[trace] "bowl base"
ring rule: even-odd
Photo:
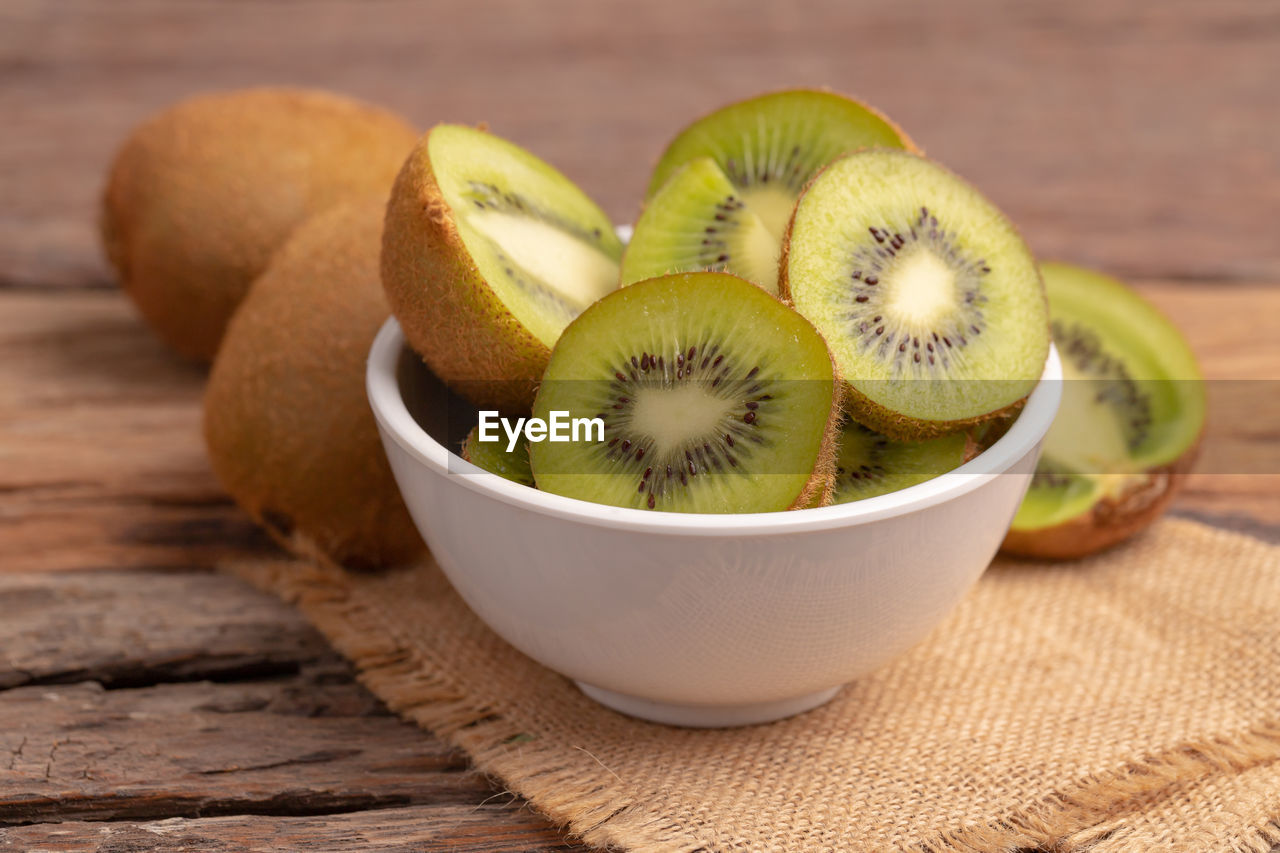
[[[603,705],[618,712],[645,720],[677,726],[711,728],[751,725],[775,721],[817,708],[832,699],[841,689],[842,685],[797,697],[777,701],[751,704],[707,705],[664,703],[620,693],[580,682],[575,682],[584,694]]]

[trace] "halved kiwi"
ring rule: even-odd
[[[896,441],[852,421],[847,421],[841,431],[837,460],[834,503],[844,503],[885,494],[919,484],[956,468],[965,462],[971,447],[968,437],[960,433],[922,441],[910,442]]]
[[[207,94],[183,100],[148,119],[134,131],[116,154],[105,188],[100,226],[105,251],[125,290],[159,338],[182,355],[205,363],[213,358],[231,316],[272,255],[300,222],[341,202],[373,195],[384,198],[419,133],[391,112],[327,92],[284,88],[264,88]]]
[[[829,499],[839,405],[839,388],[828,347],[808,321],[748,281],[723,273],[689,273],[651,279],[617,291],[589,308],[567,328],[554,350],[534,405],[534,417],[548,421],[556,411],[568,418],[599,418],[604,428],[599,441],[533,442],[530,452],[533,473],[539,489],[591,501],[641,509],[704,513],[764,512],[809,506]]]
[[[1048,313],[1043,287],[1034,259],[1013,225],[971,186],[943,168],[917,155],[895,150],[869,150],[837,159],[814,179],[798,203],[784,242],[780,274],[780,292],[823,333],[849,386],[848,410],[857,421],[898,440],[917,440],[963,430],[1019,407],[1040,377],[1049,349]]]
[[[714,269],[736,273],[774,292],[777,285],[777,265],[783,233],[801,191],[820,168],[842,153],[865,147],[898,147],[914,150],[914,143],[892,122],[863,103],[824,91],[796,90],[768,94],[726,106],[691,124],[671,142],[657,165],[648,190],[649,199],[623,259],[623,284],[666,273]]]
[[[507,451],[508,440],[504,437],[497,441],[479,441],[479,427],[473,427],[463,444],[461,454],[463,459],[484,470],[516,483],[531,487],[535,485],[529,462],[529,441],[522,437],[511,451]]]
[[[1195,461],[1206,416],[1206,397],[1195,357],[1182,335],[1157,309],[1119,281],[1096,272],[1064,264],[1046,263],[1041,266],[1049,298],[1052,333],[1062,359],[1065,383],[1061,409],[1045,441],[1033,481],[1003,546],[1005,552],[1037,557],[1068,558],[1084,556],[1127,538],[1161,515]]]
[[[390,303],[408,341],[437,375],[480,407],[527,413],[533,389],[563,328],[586,307],[617,286],[622,246],[604,212],[560,172],[522,148],[482,130],[448,124],[436,126],[416,146],[398,175],[387,210],[382,259],[382,278]]]

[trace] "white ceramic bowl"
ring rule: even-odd
[[[575,680],[586,694],[617,711],[660,722],[696,726],[740,725],[777,719],[822,705],[846,683],[876,668],[915,644],[946,616],[990,563],[1029,484],[1042,440],[1055,415],[1061,394],[1061,367],[1052,351],[1043,378],[1012,428],[988,450],[953,472],[895,493],[838,506],[787,512],[729,515],[663,513],[599,505],[529,489],[469,465],[440,443],[446,411],[456,422],[460,408],[406,346],[397,322],[389,320],[372,345],[367,374],[368,393],[390,463],[409,510],[432,552],[463,600],[498,634],[534,660]]]

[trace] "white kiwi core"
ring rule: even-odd
[[[951,267],[929,250],[918,250],[903,258],[894,269],[894,286],[886,302],[886,309],[906,323],[926,328],[936,320],[940,320],[953,313],[957,302],[956,276]]]
[[[524,270],[544,283],[580,311],[617,286],[618,267],[616,261],[574,236],[549,223],[506,212],[476,212],[467,217],[469,223],[476,231],[492,240],[504,253]]]
[[[714,433],[722,421],[735,408],[735,401],[711,393],[698,384],[686,384],[654,389],[637,390],[632,419],[634,431],[651,436],[659,453],[673,452],[688,442],[690,437]]]

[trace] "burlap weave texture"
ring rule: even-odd
[[[477,620],[432,563],[379,575],[356,575],[302,561],[238,564],[232,570],[294,601],[358,668],[366,684],[394,710],[463,747],[480,767],[591,845],[641,851],[990,851],[1038,848],[1056,851],[1271,851],[1280,834],[1280,547],[1186,521],[1166,520],[1132,543],[1090,560],[1062,565],[998,560],[952,616],[908,655],[847,688],[825,707],[779,723],[733,730],[687,730],[639,722],[596,706],[567,681],[512,650]]]

